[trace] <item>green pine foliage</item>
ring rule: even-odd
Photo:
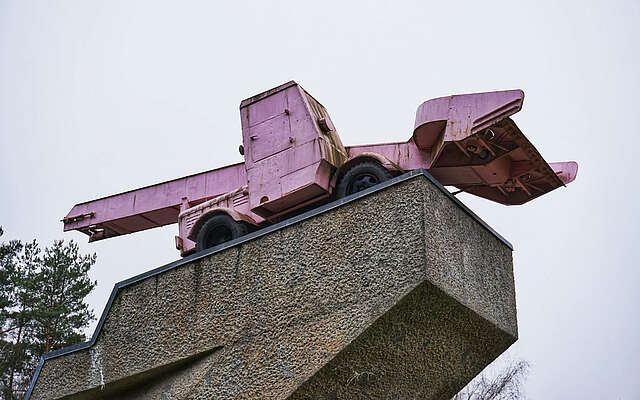
[[[83,330],[95,317],[84,300],[97,284],[88,277],[88,272],[96,260],[96,255],[81,255],[77,244],[73,242],[55,241],[52,246],[42,250],[36,241],[25,243],[16,240],[0,243],[0,400],[22,399],[40,358],[44,353],[82,342],[86,340]],[[0,226],[0,237],[3,232]]]

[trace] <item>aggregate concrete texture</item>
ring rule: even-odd
[[[449,399],[518,338],[511,248],[424,175],[418,174],[348,203],[245,242],[193,260],[119,288],[92,346],[47,358],[36,377],[30,399],[357,399]]]

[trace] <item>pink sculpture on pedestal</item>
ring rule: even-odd
[[[89,235],[89,240],[94,241],[174,223],[180,224],[176,244],[183,256],[239,237],[251,230],[280,220],[305,207],[352,194],[410,170],[425,169],[442,184],[455,186],[461,190],[506,205],[522,204],[574,180],[577,173],[576,162],[547,163],[509,117],[521,109],[524,97],[522,90],[514,90],[451,96],[428,100],[418,107],[413,135],[407,142],[344,147],[325,108],[295,82],[292,81],[240,102],[243,144],[240,149],[244,162],[76,205],[63,220],[65,230],[77,230]]]

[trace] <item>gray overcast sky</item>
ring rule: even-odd
[[[548,161],[577,160],[581,166],[576,182],[521,207],[505,207],[464,194],[458,197],[514,244],[520,338],[507,355],[531,361],[533,369],[525,388],[532,399],[640,399],[639,274],[632,247],[640,236],[638,171],[632,161],[640,145],[638,122],[640,82],[640,1],[565,2],[398,2],[293,2],[29,1],[0,1],[0,224],[6,229],[4,238],[37,239],[45,245],[57,238],[76,239],[86,252],[98,252],[98,261],[91,274],[100,284],[88,300],[99,316],[115,283],[180,257],[173,246],[176,225],[87,245],[84,234],[62,232],[61,218],[76,203],[243,160],[236,150],[241,141],[239,100],[294,78],[328,108],[345,144],[407,140],[411,134],[416,107],[426,99],[450,94],[516,88],[526,91],[525,107],[513,118]]]

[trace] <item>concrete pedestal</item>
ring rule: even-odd
[[[91,342],[46,355],[33,381],[30,399],[258,399],[405,399],[449,399],[518,338],[511,246],[424,173],[412,172],[343,202],[331,204],[208,252],[184,259],[117,284]]]

